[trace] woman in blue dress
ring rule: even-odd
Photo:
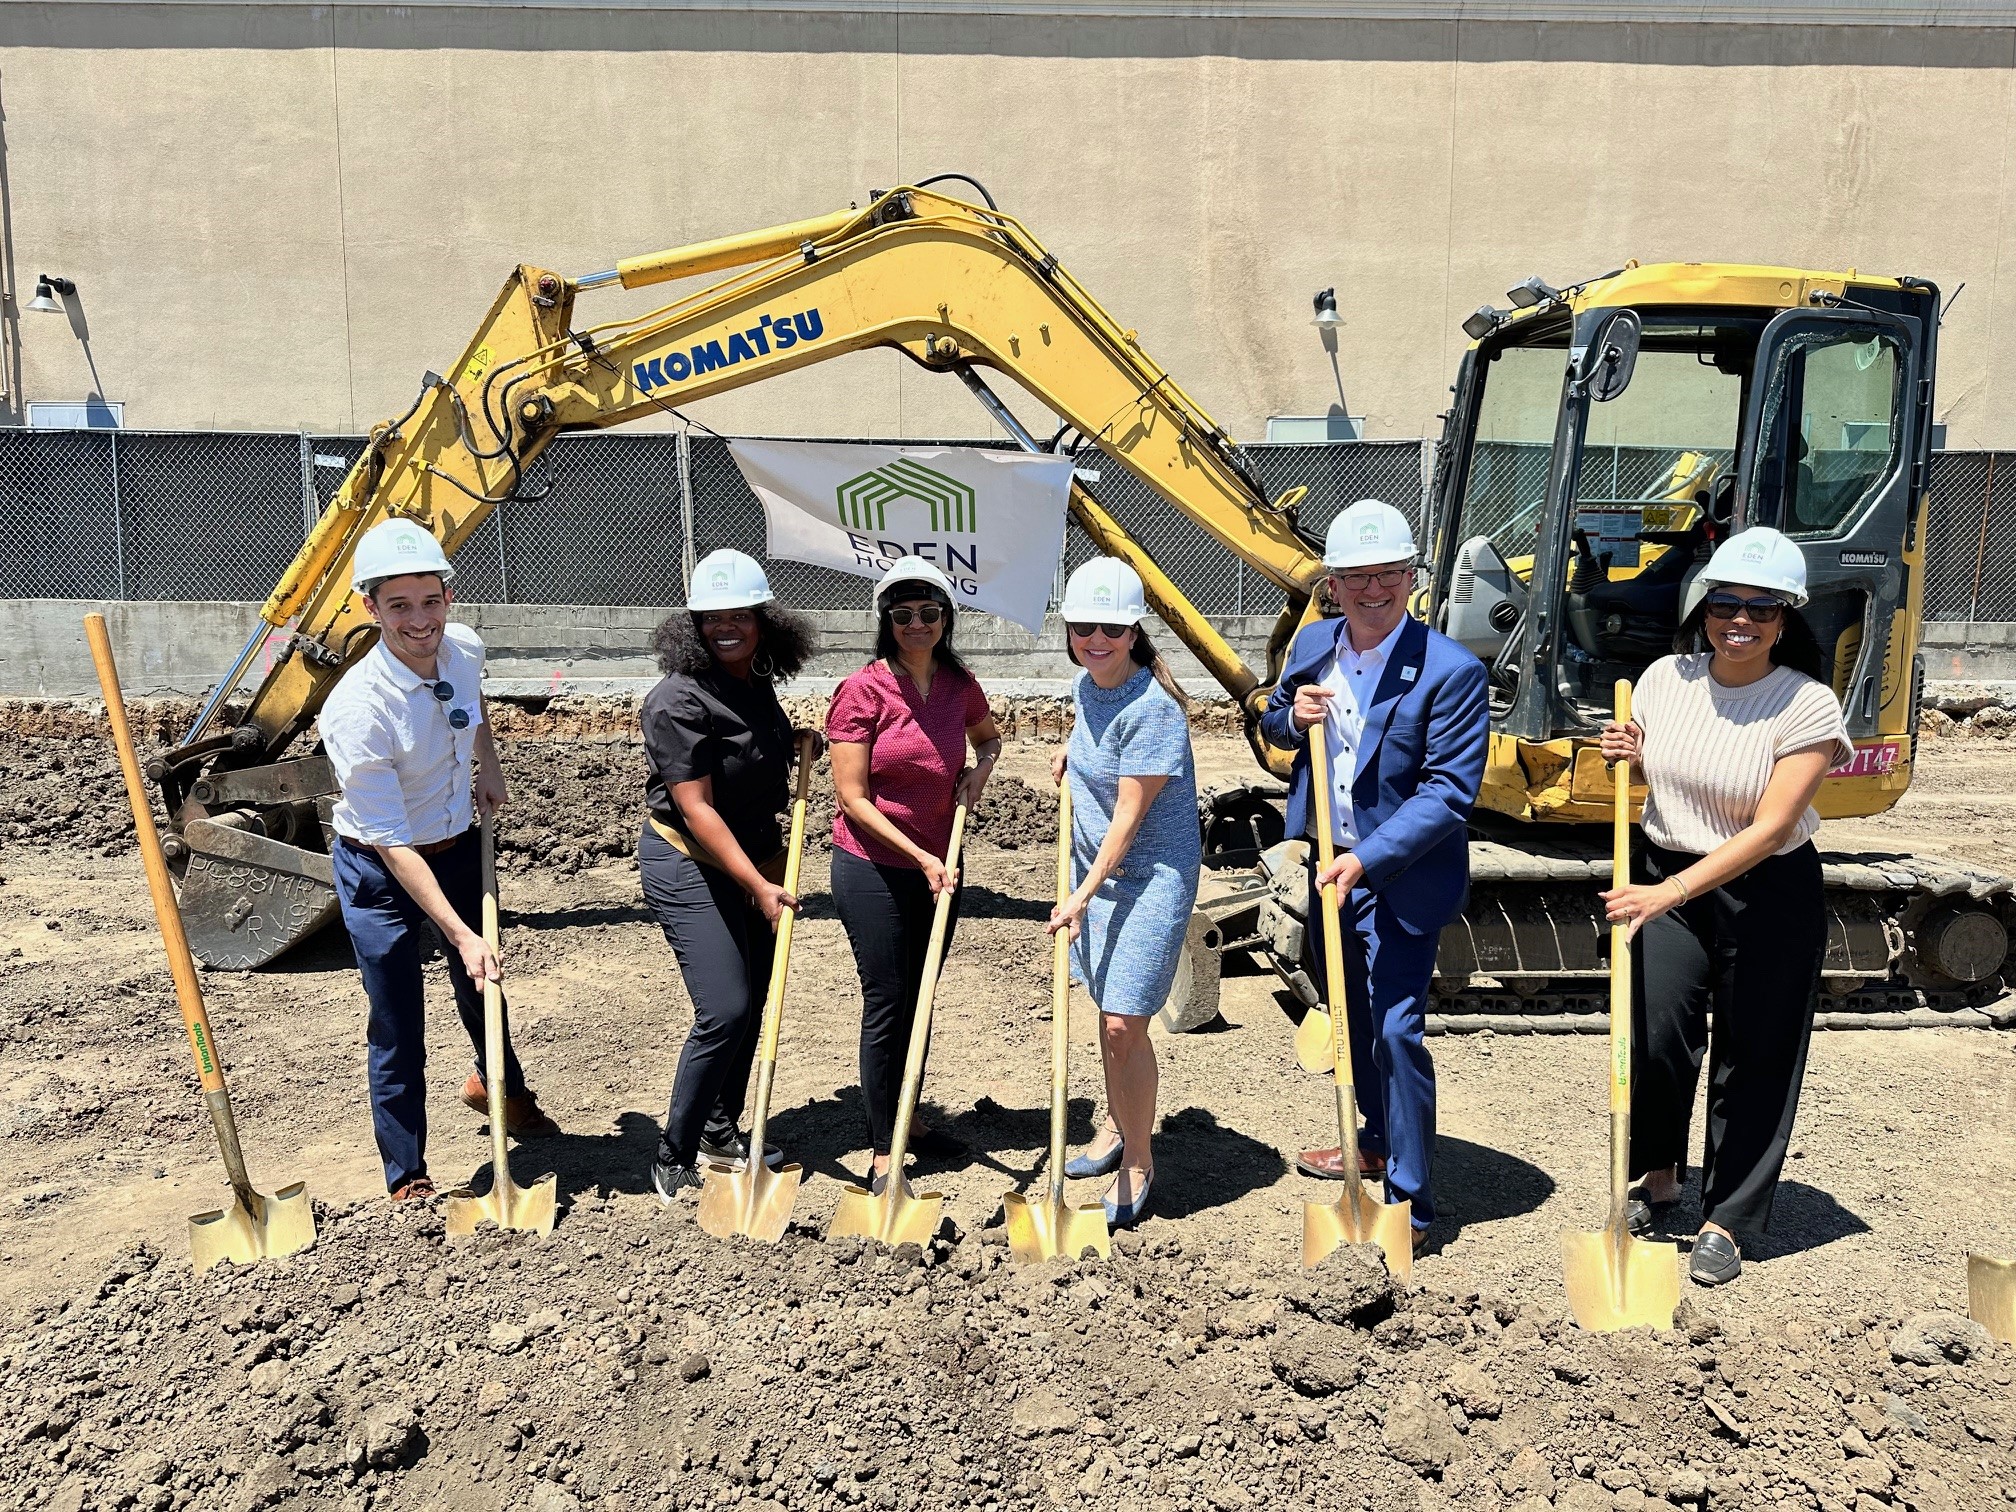
[[[1052,775],[1071,783],[1073,893],[1052,914],[1049,928],[1070,930],[1074,977],[1084,984],[1100,1012],[1108,1111],[1104,1127],[1088,1149],[1065,1165],[1068,1177],[1116,1176],[1105,1197],[1106,1217],[1114,1227],[1132,1226],[1147,1210],[1154,1166],[1151,1148],[1159,1076],[1148,1023],[1166,1001],[1178,967],[1197,891],[1202,855],[1186,698],[1138,624],[1148,613],[1141,579],[1117,558],[1094,558],[1071,575],[1062,605],[1071,659],[1085,669],[1074,684],[1075,727]]]

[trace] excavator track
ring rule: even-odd
[[[1945,858],[1874,853],[1822,852],[1830,933],[1816,1023],[1825,1028],[2016,1027],[2016,1001],[2005,1000],[2016,975],[2016,880]],[[1602,1033],[1607,1029],[1609,941],[1598,894],[1610,884],[1608,835],[1560,829],[1515,845],[1474,836],[1470,844],[1471,888],[1465,911],[1441,936],[1430,1028],[1437,1032]],[[1239,847],[1215,848],[1198,907],[1211,920],[1223,951],[1250,950],[1261,957],[1301,1001],[1313,1004],[1318,995],[1299,965],[1304,927],[1303,844],[1265,826],[1263,784],[1241,784],[1208,794],[1207,836],[1224,843],[1234,830],[1262,842],[1253,866]]]

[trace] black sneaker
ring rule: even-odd
[[[738,1130],[719,1137],[703,1134],[698,1142],[698,1153],[700,1161],[721,1166],[732,1171],[739,1171],[746,1166],[749,1150],[747,1138]],[[780,1148],[766,1141],[765,1166],[773,1171],[783,1165],[783,1153]]]
[[[660,1203],[667,1208],[675,1206],[682,1191],[699,1188],[703,1185],[702,1175],[694,1167],[675,1164],[661,1159],[654,1161],[652,1173],[653,1184]]]

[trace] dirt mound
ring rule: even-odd
[[[1,1362],[13,1375],[13,1452],[0,1461],[0,1490],[55,1486],[62,1507],[475,1506],[567,1512],[582,1508],[1070,1506],[1188,1508],[1462,1506],[1585,1509],[1752,1506],[1967,1509],[1996,1505],[2013,1463],[2008,1361],[1949,1319],[1842,1319],[1830,1330],[1736,1331],[1689,1307],[1676,1331],[1593,1336],[1481,1295],[1392,1290],[1375,1253],[1345,1253],[1280,1289],[1159,1226],[1120,1238],[1112,1260],[1013,1268],[995,1230],[890,1252],[794,1229],[779,1247],[715,1242],[643,1198],[579,1194],[550,1239],[488,1233],[460,1246],[443,1243],[439,1212],[368,1206],[321,1213],[322,1242],[293,1261],[196,1278],[181,1258],[142,1249],[117,1262],[93,1291],[16,1319]]]

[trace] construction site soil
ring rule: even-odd
[[[1577,1035],[1440,1038],[1439,1220],[1409,1287],[1393,1287],[1373,1251],[1299,1267],[1300,1202],[1337,1194],[1294,1173],[1293,1152],[1336,1138],[1329,1084],[1296,1070],[1277,984],[1257,969],[1228,976],[1220,1023],[1158,1044],[1162,1074],[1154,1214],[1106,1260],[1013,1265],[998,1223],[1000,1194],[1040,1179],[1047,1136],[1048,898],[1055,809],[1043,771],[1061,724],[1053,707],[1016,710],[1008,760],[976,822],[964,916],[942,986],[926,1110],[969,1154],[919,1166],[949,1217],[934,1244],[894,1252],[821,1237],[840,1185],[865,1165],[854,966],[827,893],[824,845],[809,853],[771,1133],[808,1172],[782,1245],[716,1241],[649,1194],[655,1129],[690,1012],[672,955],[642,905],[631,860],[642,781],[627,708],[563,704],[497,711],[513,799],[503,827],[504,954],[517,1038],[532,1081],[567,1133],[514,1151],[517,1179],[556,1172],[563,1206],[554,1234],[445,1239],[439,1208],[385,1202],[364,1097],[362,992],[340,932],[321,935],[263,973],[203,975],[257,1185],[307,1181],[321,1224],[316,1246],[291,1260],[191,1274],[185,1219],[226,1199],[101,722],[87,706],[18,704],[0,712],[0,1508],[659,1509],[717,1507],[1501,1508],[1587,1512],[1654,1507],[1969,1512],[2016,1502],[2016,1349],[1992,1345],[1965,1317],[1965,1251],[2016,1252],[2016,1035],[1965,1029],[1820,1034],[1773,1223],[1733,1289],[1690,1292],[1671,1330],[1592,1335],[1567,1321],[1559,1233],[1602,1224],[1607,1133],[1602,1044]],[[2016,738],[1980,715],[1927,743],[1910,796],[1888,816],[1826,826],[1823,844],[1934,851],[2006,869],[2016,860]],[[453,1099],[469,1059],[438,965],[430,966],[434,1175],[487,1184],[484,1122]],[[1092,1010],[1074,1000],[1071,1138],[1087,1139],[1100,1100]],[[1204,779],[1245,775],[1243,744],[1221,725],[1196,737]],[[188,710],[157,706],[137,721],[143,746],[175,735]],[[1683,1254],[1698,1208],[1671,1215]]]

